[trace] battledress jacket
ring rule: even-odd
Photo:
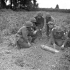
[[[44,19],[45,18],[41,17],[40,18],[36,16],[36,18],[35,16],[36,21],[35,25],[40,29],[42,29],[44,25]]]
[[[17,34],[19,34],[20,38],[24,39],[25,42],[28,42],[28,38],[27,34],[28,36],[28,31],[26,27],[27,26],[23,26],[18,30]]]

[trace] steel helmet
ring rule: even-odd
[[[38,16],[43,16],[43,13],[42,12],[38,12],[37,15]]]
[[[46,13],[46,17],[51,17],[50,13]]]
[[[34,18],[29,19],[32,21],[30,22],[36,22],[36,19]]]
[[[30,27],[33,26],[32,22],[28,21],[26,21],[25,25],[26,27]]]

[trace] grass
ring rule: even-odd
[[[54,68],[56,68],[56,70],[70,70],[70,48],[66,48],[68,49],[65,49],[65,53],[64,51],[59,60],[59,61],[58,65]]]
[[[27,12],[21,11],[17,12],[9,10],[2,10],[4,11],[0,11],[0,37],[1,39],[0,40],[2,44],[2,38],[6,36],[10,36],[11,37],[10,35],[15,34],[17,31],[25,22],[26,21],[33,17],[37,12]],[[70,53],[68,49],[66,51],[62,53],[61,58],[60,56],[59,61],[58,64],[54,67],[56,68],[51,68],[54,70],[70,70],[68,69],[70,65]],[[69,26],[70,20],[70,14],[69,13],[65,13],[53,12],[49,12],[54,18],[55,19],[55,23],[59,25],[62,25],[63,23],[64,26],[68,24]],[[39,50],[41,50],[37,47],[38,48],[34,50],[34,48],[31,54],[34,54],[32,55],[33,61],[34,59],[36,63],[37,63],[38,60],[36,60],[37,58],[36,59],[34,58],[33,58],[36,53],[37,55],[36,56],[39,54],[37,53],[42,54],[43,54],[43,51],[40,52]],[[23,59],[21,57],[17,59],[16,58],[15,64],[18,66],[23,67],[24,65]],[[48,52],[46,53],[44,51],[44,55],[46,55],[47,53],[48,58],[47,56],[48,60],[51,55],[49,55],[50,53],[48,55]],[[42,60],[43,60],[44,60],[44,64],[45,62],[44,58],[45,60],[46,56],[44,56]],[[42,11],[45,17],[46,12],[44,11]],[[56,59],[53,57],[52,55],[53,59]],[[38,47],[39,42],[37,45]],[[31,61],[31,56],[30,59]],[[37,64],[35,65],[38,66]],[[38,63],[40,63],[39,61]]]

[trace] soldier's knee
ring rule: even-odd
[[[20,39],[16,42],[17,44],[17,48],[21,49],[24,48],[30,48],[32,46],[30,45],[22,39]]]

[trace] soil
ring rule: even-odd
[[[49,51],[44,51],[46,50],[41,49],[41,45],[46,43],[44,39],[43,41],[37,41],[34,45],[33,43],[32,47],[28,48],[24,48],[20,50],[17,49],[17,48],[10,46],[6,45],[8,44],[6,43],[5,42],[0,45],[1,46],[0,51],[0,70],[53,70],[58,63],[59,61],[60,55],[61,57],[62,52],[57,53],[53,53]]]

